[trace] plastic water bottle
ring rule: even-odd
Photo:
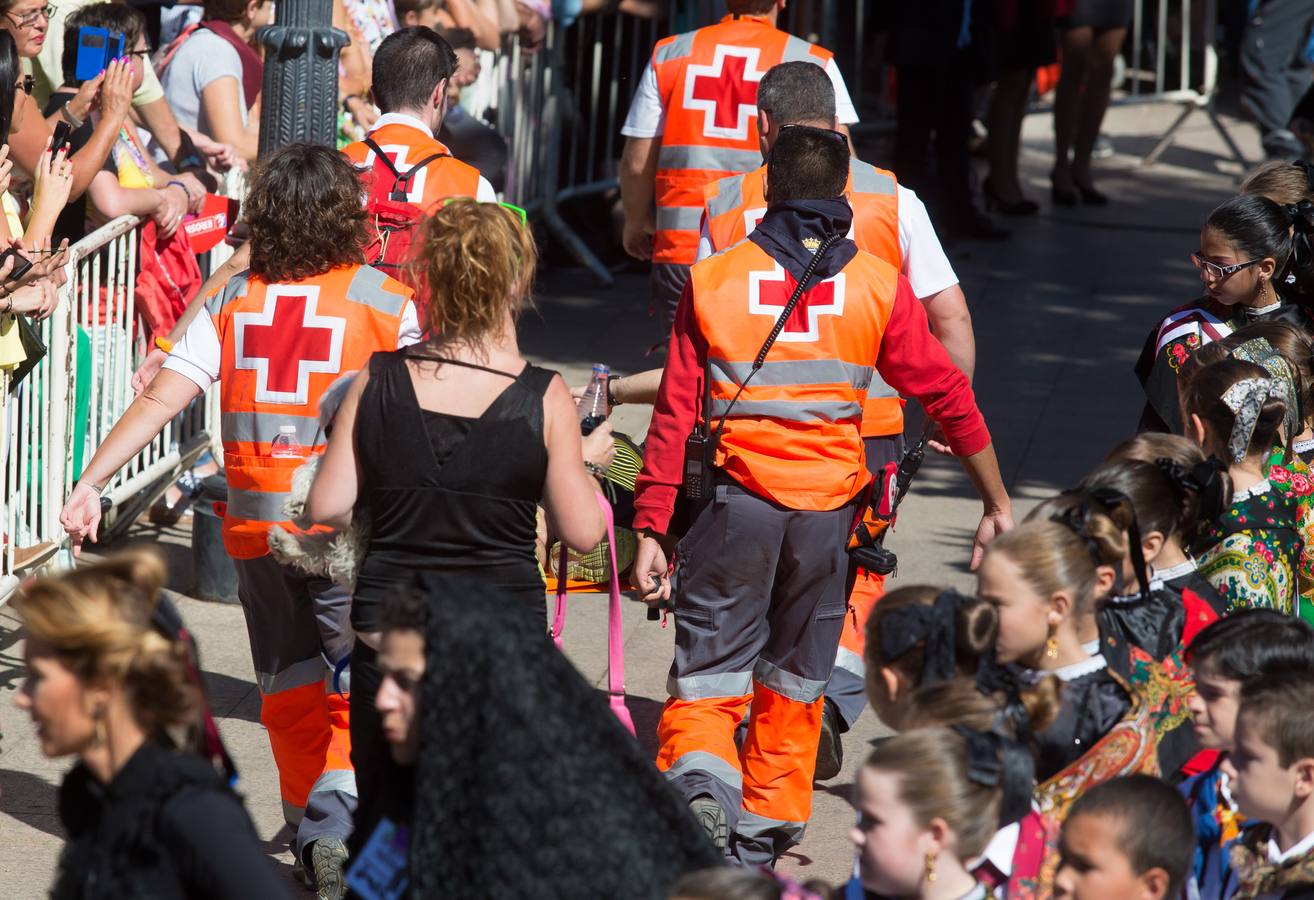
[[[270,454],[271,458],[305,458],[307,454],[305,449],[297,437],[297,429],[295,425],[281,425],[279,433],[272,443]]]
[[[610,368],[607,364],[597,363],[592,368],[592,376],[589,384],[577,407],[582,435],[588,435],[606,420],[610,412],[607,402],[607,383],[610,377]]]

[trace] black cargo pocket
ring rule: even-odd
[[[837,604],[823,604],[817,608],[814,617],[814,621],[819,622],[843,618],[849,608],[846,602]]]

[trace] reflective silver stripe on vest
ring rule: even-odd
[[[324,772],[316,779],[308,794],[339,791],[353,798],[357,796],[357,789],[354,771],[349,769],[338,769]]]
[[[789,421],[806,422],[819,420],[832,423],[840,421],[859,418],[862,412],[862,405],[856,402],[811,400],[799,401],[773,400],[745,400],[741,398],[735,405],[730,418],[772,418]],[[714,417],[724,416],[731,400],[727,399],[713,399],[711,412]]]
[[[779,835],[786,839],[785,843],[797,843],[804,833],[807,823],[773,819],[745,811],[741,811],[734,832],[742,837],[759,839]]]
[[[742,204],[742,186],[744,174],[725,177],[716,183],[717,194],[707,202],[707,211],[709,220],[734,210]]]
[[[692,751],[679,757],[673,765],[663,773],[668,780],[673,780],[691,772],[705,773],[737,790],[742,789],[742,774],[738,769],[714,754],[704,751]]]
[[[780,62],[788,62],[801,61],[810,62],[824,67],[826,61],[813,53],[814,45],[798,37],[789,36]]]
[[[244,296],[248,293],[249,285],[249,271],[244,271],[231,277],[223,288],[206,302],[206,312],[212,316],[218,314],[225,305],[237,297]]]
[[[293,663],[279,672],[273,674],[256,672],[258,687],[263,694],[273,694],[312,684],[323,683],[327,666],[321,656]]]
[[[743,697],[752,694],[753,671],[678,677],[668,676],[667,689],[671,697],[685,701],[719,698]]]
[[[685,57],[690,55],[695,35],[695,32],[686,32],[674,36],[669,42],[655,49],[653,63],[658,64]]]
[[[383,288],[384,281],[388,276],[380,270],[367,266],[362,266],[356,272],[346,291],[345,298],[350,301],[366,305],[386,315],[393,316],[400,315],[408,298]]]
[[[862,366],[833,359],[766,361],[753,378],[751,384],[765,386],[837,384],[848,383],[858,390],[867,390],[875,374],[874,366]],[[741,385],[751,372],[753,363],[709,359],[709,365],[714,380]]]
[[[321,437],[319,430],[319,421],[317,417],[253,412],[223,412],[221,416],[221,433],[223,441],[269,443],[279,434],[281,425],[296,425],[298,441],[308,449],[314,445],[317,437]]]
[[[237,489],[230,486],[228,490],[227,513],[230,518],[261,522],[282,522],[288,518],[283,509],[292,494],[281,492],[266,492]]]
[[[826,685],[826,681],[806,678],[787,671],[765,660],[759,659],[754,668],[753,677],[756,682],[789,699],[802,703],[812,703],[822,696]]]
[[[865,678],[866,671],[864,659],[856,653],[844,647],[840,647],[837,651],[835,663],[835,667],[849,672],[859,678]]]
[[[683,169],[737,172],[747,172],[762,166],[761,152],[717,147],[677,145],[675,146],[663,146],[659,152],[658,170],[679,170]]]
[[[659,206],[656,211],[656,226],[659,231],[695,231],[699,229],[703,210],[699,207],[667,206]]]
[[[895,179],[872,166],[859,160],[851,158],[850,163],[851,184],[854,192],[889,196],[897,194],[897,185]]]
[[[899,395],[878,373],[874,372],[871,383],[868,388],[867,399],[898,397]]]

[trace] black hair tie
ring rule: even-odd
[[[950,727],[967,742],[967,773],[969,781],[985,787],[1000,788],[999,827],[1004,827],[1020,820],[1030,811],[1032,795],[1035,787],[1035,763],[1031,752],[1023,745],[995,731],[981,732],[958,724]]]
[[[924,644],[923,666],[918,678],[917,687],[949,680],[956,676],[956,618],[958,608],[971,599],[952,589],[940,593],[932,605],[912,604],[892,610],[880,619],[880,642],[882,654],[888,662],[896,661],[919,644]]]

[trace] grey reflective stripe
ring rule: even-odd
[[[313,446],[319,433],[320,427],[318,417],[249,412],[222,412],[221,417],[221,432],[223,441],[271,443],[277,436],[282,425],[296,425],[298,441],[306,448]]]
[[[226,508],[229,518],[265,522],[284,522],[288,517],[284,512],[284,506],[291,497],[291,493],[275,492],[267,492],[238,489],[229,486]]]
[[[718,698],[741,697],[753,694],[752,684],[753,672],[747,671],[680,677],[668,677],[667,688],[671,697],[682,700],[696,700]]]
[[[274,694],[311,684],[322,684],[325,671],[325,664],[322,658],[318,656],[291,664],[280,672],[272,674],[260,672],[256,672],[257,684],[263,694]]]
[[[862,161],[851,158],[850,163],[852,191],[859,193],[887,195],[897,195],[897,186],[895,180],[889,175]]]
[[[699,229],[703,210],[699,207],[667,206],[658,206],[656,213],[656,226],[659,231],[695,231]]]
[[[780,62],[790,62],[801,61],[810,62],[824,67],[826,61],[812,52],[814,45],[798,37],[789,36]]]
[[[367,266],[362,266],[357,271],[347,289],[345,297],[348,301],[364,304],[386,315],[395,316],[400,315],[408,298],[397,293],[387,290],[383,287],[384,281],[388,276],[380,270]]]
[[[807,422],[819,420],[833,423],[844,420],[858,418],[862,412],[862,406],[856,402],[807,400],[803,401],[768,400],[740,400],[735,405],[730,418],[772,418],[790,421]],[[714,399],[711,411],[714,417],[725,415],[730,403],[729,399]]]
[[[760,658],[755,665],[753,676],[756,682],[789,699],[804,703],[814,702],[822,696],[826,685],[826,681],[806,678],[787,671]]]
[[[709,219],[722,215],[740,206],[742,202],[742,183],[745,175],[741,174],[724,178],[715,183],[717,194],[707,202],[707,211]]]
[[[874,367],[857,365],[834,359],[819,360],[767,361],[753,378],[752,384],[766,386],[835,384],[848,383],[858,390],[867,390],[875,374]],[[716,359],[708,359],[713,379],[741,385],[751,372],[752,364],[747,362],[732,362]]]
[[[353,770],[345,770],[340,769],[324,771],[311,787],[309,794],[334,791],[342,792],[353,798],[357,796],[356,780]]]
[[[669,42],[656,48],[654,54],[654,63],[662,63],[685,57],[691,53],[695,32],[686,32],[674,36]]]
[[[737,768],[714,754],[704,751],[692,751],[683,755],[668,769],[663,773],[668,780],[673,780],[692,771],[705,773],[737,790],[742,789],[742,774]]]
[[[877,372],[873,372],[873,376],[871,382],[868,387],[868,399],[899,397],[898,392],[893,389]]]
[[[223,288],[206,302],[206,311],[211,315],[217,314],[228,303],[238,297],[247,295],[249,288],[249,271],[244,271],[231,277]]]
[[[849,672],[861,678],[865,678],[865,662],[861,656],[846,648],[839,647],[836,654],[835,667]]]
[[[759,838],[775,834],[780,834],[787,838],[790,843],[797,843],[804,833],[807,823],[767,818],[741,809],[735,829],[736,834],[752,838]]]
[[[761,152],[702,146],[663,146],[659,154],[658,170],[672,170],[687,169],[735,172],[744,173],[760,167],[762,163]]]

